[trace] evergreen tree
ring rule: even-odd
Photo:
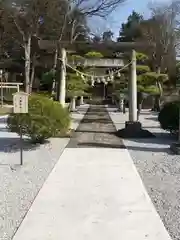
[[[137,39],[141,37],[141,33],[140,24],[142,20],[143,22],[143,16],[138,13],[134,11],[133,11],[131,15],[128,17],[127,22],[122,24],[120,32],[119,31],[119,36],[117,40],[119,42],[133,42],[137,40]]]

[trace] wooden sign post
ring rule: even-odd
[[[23,92],[18,92],[14,94],[13,99],[13,107],[14,113],[19,114],[23,114],[28,113],[28,97],[29,95],[27,93]],[[20,122],[20,124],[20,154],[20,165],[23,165],[23,147],[22,130],[22,126]]]

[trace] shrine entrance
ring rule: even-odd
[[[75,67],[69,64],[67,60],[66,49],[67,42],[61,42],[61,46],[59,51],[61,51],[61,56],[58,58],[60,63],[60,77],[58,83],[58,92],[59,90],[58,99],[63,107],[65,106],[66,90],[66,68],[72,69],[76,74],[80,75],[85,82],[91,82],[92,88],[96,82],[99,83],[99,81],[106,85],[114,81],[114,76],[120,74],[125,68],[129,68],[130,75],[127,82],[128,88],[127,90],[129,107],[129,120],[125,124],[125,129],[119,130],[119,136],[131,137],[136,136],[143,136],[147,133],[141,128],[141,123],[138,122],[137,115],[137,85],[136,62],[136,49],[152,48],[153,44],[143,43],[139,42],[139,43],[130,42],[132,43],[120,43],[116,42],[100,43],[97,44],[93,43],[78,42],[71,48],[76,48],[76,52],[80,52],[80,50],[83,46],[83,49],[87,48],[88,50],[92,49],[93,51],[97,50],[101,52],[108,49],[108,51],[115,51],[119,50],[120,53],[127,53],[126,60],[128,57],[128,64],[122,67],[118,64],[118,68],[114,71],[109,71],[109,73],[104,75],[104,74],[99,76],[80,71]],[[100,83],[95,91],[94,96],[98,94],[101,98],[103,90]],[[76,96],[73,96],[72,101],[72,106],[75,106],[76,100]],[[108,89],[106,86],[104,93],[108,96]],[[120,98],[119,102],[122,103],[121,99],[125,97],[124,96],[119,96]],[[80,96],[81,100],[81,103],[83,103],[83,96]],[[94,66],[99,67],[97,61]],[[104,58],[100,60],[105,63]],[[109,67],[109,60],[108,65]]]
[[[94,84],[94,88],[92,88],[92,100],[96,102],[97,99],[97,102],[108,103],[110,104],[112,102],[111,98],[112,100],[112,92],[113,84],[110,82],[106,85],[103,83],[102,82],[98,83],[97,82]]]
[[[105,98],[104,94],[105,95],[104,91],[105,93],[105,86],[102,82],[98,83],[97,82],[93,85],[95,86],[92,88],[92,98],[95,99],[93,98],[98,98],[103,100]]]
[[[91,86],[92,86],[91,91],[91,100],[95,103],[103,103],[107,100],[111,99],[110,97],[112,94],[112,83],[114,80],[115,76],[119,73],[120,69],[124,67],[124,61],[120,58],[99,58],[93,57],[95,58],[86,58],[75,60],[68,61],[67,66],[68,66],[72,69],[78,74],[84,78],[87,83],[88,81]],[[76,69],[77,66],[82,66],[83,68],[87,68],[86,72],[81,72]]]

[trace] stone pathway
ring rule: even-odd
[[[86,148],[90,147],[115,148],[124,148],[124,144],[123,144],[122,140],[115,136],[116,129],[105,107],[103,106],[96,106],[94,105],[89,108],[85,116],[67,146],[69,148]]]
[[[127,149],[125,149],[120,139],[114,136],[115,129],[104,106],[98,107],[92,106],[88,111],[85,117],[68,145],[61,156],[58,162],[46,181],[13,239],[14,240],[92,240],[115,240],[119,239],[124,240],[136,239],[141,240],[171,240],[147,193],[130,156]]]

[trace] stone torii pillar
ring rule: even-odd
[[[152,135],[149,131],[142,129],[141,123],[137,121],[137,82],[136,63],[136,51],[134,50],[132,50],[131,59],[132,62],[130,66],[130,74],[128,87],[129,93],[129,121],[125,122],[125,128],[123,129],[118,130],[118,134],[120,137],[127,138],[146,138],[153,137],[153,133]]]
[[[137,80],[136,63],[136,51],[134,50],[132,50],[131,59],[132,62],[130,66],[130,70],[129,87],[129,121],[132,122],[136,122],[137,120]]]

